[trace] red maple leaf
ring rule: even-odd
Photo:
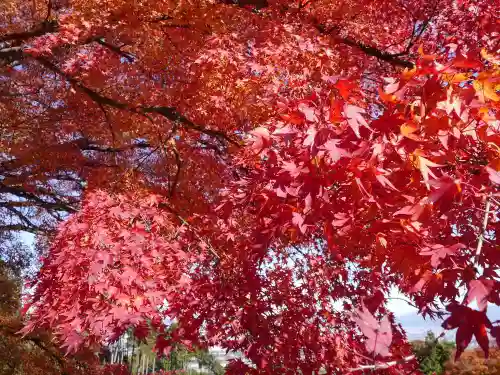
[[[455,360],[458,360],[463,352],[469,345],[473,336],[474,336],[487,358],[489,353],[489,343],[487,329],[492,327],[492,325],[485,313],[486,312],[473,310],[465,306],[456,304],[452,304],[447,307],[451,314],[442,324],[443,328],[448,330],[457,328],[456,339],[456,343],[457,347],[456,351]]]
[[[349,80],[344,79],[340,79],[335,83],[334,87],[337,88],[337,89],[344,100],[347,100],[357,86],[357,85],[352,82]]]
[[[134,327],[133,332],[134,337],[136,337],[139,341],[143,341],[148,337],[150,330],[147,323],[146,322],[142,322]]]

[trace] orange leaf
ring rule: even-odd
[[[428,55],[424,53],[423,49],[423,45],[421,44],[418,49],[418,52],[421,58],[422,59],[426,61],[431,61],[435,60],[436,56],[434,55]]]
[[[500,60],[499,56],[494,56],[496,55],[489,54],[487,50],[483,48],[480,53],[482,58],[493,64],[500,65]]]
[[[404,137],[410,138],[408,139],[418,140],[421,138],[414,134],[412,134],[419,130],[419,126],[417,124],[413,123],[405,123],[400,127],[401,133]]]
[[[389,94],[380,88],[379,89],[379,95],[380,99],[384,102],[391,103],[395,103],[397,100],[396,96],[393,94]]]

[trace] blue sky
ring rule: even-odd
[[[407,335],[410,340],[417,339],[423,339],[429,330],[433,332],[438,336],[443,332],[441,325],[443,321],[439,320],[423,319],[422,316],[418,315],[418,310],[404,301],[397,299],[390,299],[387,304],[389,309],[395,314],[398,321],[405,328]],[[491,321],[500,320],[500,307],[492,304],[488,304],[488,312],[487,314]],[[445,338],[449,340],[454,340],[456,330],[450,330],[445,333]],[[394,290],[390,297],[400,298],[405,299],[404,295],[401,294]],[[475,301],[468,306],[474,309],[477,309],[477,305]]]

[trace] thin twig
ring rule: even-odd
[[[176,165],[176,172],[173,180],[169,190],[169,198],[173,197],[174,194],[179,180],[182,164],[182,160],[179,153],[174,144],[171,148],[173,153],[175,157]]]
[[[386,369],[396,365],[408,362],[416,358],[415,357],[414,355],[410,355],[405,357],[400,360],[398,360],[382,363],[370,365],[362,365],[356,368],[352,368],[348,370],[347,374],[359,371],[372,370],[372,371],[382,369]]]
[[[165,203],[163,203],[158,206],[163,207],[165,207],[180,220],[182,224],[192,229],[192,231],[196,238],[201,242],[206,244],[209,251],[218,259],[220,259],[220,256],[212,246],[209,241],[204,239],[198,234],[193,226],[186,220],[174,209],[169,205]]]
[[[397,297],[388,297],[385,299],[400,300],[406,302],[407,304],[413,307],[418,309],[418,308],[414,303],[409,300],[403,298]]]
[[[474,263],[477,268],[478,265],[480,256],[484,240],[484,235],[486,231],[488,223],[490,211],[491,203],[490,195],[486,199],[485,210],[485,214],[483,220],[481,231],[478,238],[478,242],[476,250]]]
[[[52,0],[48,0],[47,5],[47,11],[45,19],[44,23],[45,22],[46,22],[50,19],[53,5],[52,2]]]

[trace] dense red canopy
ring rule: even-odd
[[[498,19],[499,5],[490,1],[275,1],[61,0],[37,1],[11,0],[0,5],[0,124],[0,234],[13,243],[21,230],[46,236],[48,243],[39,275],[34,279],[27,331],[35,327],[51,327],[68,351],[105,344],[133,325],[142,335],[146,326],[161,331],[165,317],[179,321],[179,328],[170,335],[159,336],[157,349],[167,354],[172,341],[192,345],[217,345],[242,352],[249,361],[230,364],[230,373],[316,373],[321,367],[331,373],[383,368],[387,371],[413,367],[405,335],[384,304],[391,287],[404,292],[424,316],[437,317],[450,313],[443,328],[457,328],[458,355],[474,336],[486,352],[489,333],[500,340],[499,328],[487,318],[487,303],[500,304],[498,188],[500,181],[500,73]],[[466,306],[475,301],[480,312]]]

